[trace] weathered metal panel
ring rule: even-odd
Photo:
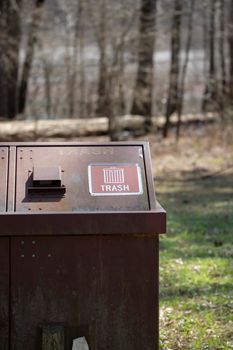
[[[155,199],[148,144],[141,142],[127,143],[86,144],[68,143],[28,143],[2,144],[1,148],[9,149],[9,160],[3,157],[0,167],[6,162],[4,176],[6,183],[0,182],[3,195],[8,202],[0,216],[0,350],[38,350],[50,348],[52,343],[64,350],[71,350],[73,339],[84,336],[88,341],[91,350],[121,349],[134,350],[158,350],[158,236],[151,236],[166,231],[166,213]],[[7,239],[2,236],[11,236],[11,250]],[[7,183],[7,171],[9,167],[9,174]],[[11,301],[9,305],[8,295]]]
[[[6,206],[7,188],[7,184],[8,164],[8,147],[0,147],[0,212],[6,212]]]
[[[16,212],[39,212],[47,211],[54,212],[101,211],[106,210],[110,211],[139,210],[149,210],[150,208],[145,171],[145,165],[144,154],[142,145],[127,146],[97,146],[62,146],[64,147],[44,145],[46,147],[17,147],[17,169],[16,192]],[[136,164],[140,170],[140,179],[142,190],[134,195],[122,195],[122,183],[115,179],[106,180],[107,186],[103,185],[103,191],[106,191],[106,196],[100,195],[92,195],[90,188],[88,169],[91,164],[106,164],[106,166],[121,167],[126,164]],[[33,168],[42,167],[57,167],[60,166],[62,171],[61,176],[62,185],[66,186],[66,192],[64,196],[59,193],[28,194],[28,187],[32,187],[33,183]],[[114,193],[109,195],[108,191],[114,187],[120,194]]]
[[[42,340],[41,329],[46,325],[64,327],[66,343],[65,350],[72,349],[72,339],[85,335],[91,350],[117,350],[121,349],[134,350],[150,350],[158,348],[158,285],[156,276],[158,276],[158,243],[157,238],[146,238],[114,236],[98,236],[58,237],[24,237],[12,238],[12,274],[11,278],[12,290],[12,350],[28,350],[40,348]]]
[[[143,235],[148,234],[152,235],[166,232],[166,213],[157,203],[157,209],[153,211],[111,212],[83,212],[71,213],[67,212],[59,213],[43,213],[43,215],[34,212],[29,215],[26,213],[7,213],[6,215],[0,214],[0,227],[1,225],[0,235],[8,236],[33,235],[91,235],[95,234],[112,235],[120,234],[125,235],[134,234]]]
[[[9,350],[9,294],[10,296],[9,289],[9,238],[0,238],[0,350]]]

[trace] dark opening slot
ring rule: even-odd
[[[66,187],[64,186],[58,187],[54,186],[48,187],[50,186],[46,186],[44,187],[40,186],[38,187],[28,187],[28,194],[32,195],[45,194],[52,194],[61,196],[65,194],[66,190]]]
[[[33,180],[33,186],[36,187],[61,187],[61,180]]]

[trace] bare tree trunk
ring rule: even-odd
[[[110,104],[108,88],[108,75],[107,62],[106,47],[107,23],[106,12],[107,8],[106,4],[106,0],[100,0],[100,17],[98,37],[99,57],[99,67],[98,94],[98,98],[97,115],[102,116],[106,115],[108,116],[110,112]]]
[[[168,96],[166,108],[166,121],[163,130],[163,137],[167,137],[170,124],[170,117],[174,112],[178,111],[179,95],[179,83],[180,61],[180,31],[181,27],[182,7],[182,0],[175,0],[174,7],[174,11],[172,23],[171,34],[171,53],[170,76],[170,80],[168,92]]]
[[[80,38],[79,42],[80,62],[80,83],[79,87],[80,93],[80,107],[79,112],[81,117],[86,117],[87,115],[87,111],[86,113],[87,108],[86,103],[86,83],[85,64],[85,58],[84,54],[85,42],[85,33],[83,24],[80,28]]]
[[[130,31],[132,27],[134,21],[135,15],[133,13],[131,19],[125,29],[121,34],[118,44],[117,44],[112,47],[113,55],[113,61],[108,75],[108,79],[109,85],[108,83],[109,92],[112,96],[112,100],[116,103],[111,102],[111,112],[109,115],[109,136],[112,141],[117,141],[121,136],[122,130],[116,130],[116,112],[119,115],[123,115],[125,109],[124,92],[123,86],[124,66],[125,65],[124,58],[125,42],[127,35]]]
[[[217,105],[218,108],[218,93],[216,75],[215,49],[215,22],[216,4],[216,0],[210,0],[210,13],[209,36],[209,69],[203,99],[202,109],[204,112],[208,110],[207,106],[211,106],[211,110],[214,106],[215,110]]]
[[[188,28],[186,45],[185,50],[185,58],[182,69],[180,83],[179,91],[179,95],[178,112],[177,110],[178,116],[178,122],[177,124],[176,137],[178,141],[180,134],[181,118],[183,107],[184,94],[185,82],[186,75],[189,61],[189,54],[191,46],[192,41],[193,25],[193,19],[195,8],[195,1],[197,0],[190,0],[190,7],[188,19]]]
[[[17,86],[19,62],[20,29],[20,12],[21,0],[10,1],[6,0],[1,0],[0,5],[0,11],[1,15],[0,22],[1,37],[0,52],[0,89],[1,93],[0,106],[0,116],[5,117],[10,119],[15,117],[17,113]]]
[[[24,113],[26,104],[27,93],[29,78],[34,55],[35,46],[37,42],[38,30],[40,23],[42,15],[42,11],[45,0],[36,0],[35,2],[30,25],[28,33],[28,39],[26,49],[26,53],[22,71],[22,75],[21,80],[19,87],[18,106],[18,110],[20,114]]]
[[[7,59],[7,45],[8,41],[7,28],[7,14],[9,10],[8,9],[8,1],[6,0],[2,0],[0,3],[0,58],[0,90],[1,94],[0,101],[0,117],[7,117],[8,112],[7,103],[8,99],[7,78],[7,68],[8,64]]]
[[[226,76],[226,72],[225,51],[225,40],[226,36],[225,29],[225,0],[219,0],[219,25],[220,29],[219,38],[219,50],[220,66],[221,70],[220,87],[220,102],[219,100],[220,108],[220,112],[222,119],[224,116],[224,112],[226,101],[227,93]]]
[[[109,70],[108,79],[108,86],[109,92],[111,95],[111,112],[108,116],[109,122],[109,134],[111,141],[117,141],[118,136],[119,132],[115,130],[117,121],[115,119],[117,114],[120,115],[120,100],[119,95],[121,88],[120,86],[123,72],[123,68],[124,66],[122,61],[121,63],[121,60],[124,48],[124,45],[123,40],[117,49],[116,47],[112,48],[114,52],[114,61],[111,66]]]
[[[124,115],[125,113],[125,102],[124,95],[125,97],[124,90],[124,82],[123,84],[124,76],[125,63],[124,60],[124,51],[122,50],[121,49],[119,61],[120,59],[119,66],[119,73],[118,71],[119,76],[118,93],[118,104],[119,108],[118,111],[119,115]]]
[[[43,60],[44,82],[45,80],[45,101],[46,113],[48,117],[51,115],[52,100],[51,95],[51,81],[52,65],[49,61]]]
[[[84,1],[80,0],[79,1],[77,5],[77,10],[75,22],[74,36],[73,41],[73,51],[71,61],[71,75],[69,87],[69,115],[71,118],[74,117],[75,113],[76,90],[77,72],[77,66],[78,46],[78,42],[80,34],[81,20],[83,9],[83,2]]]
[[[229,13],[228,32],[228,36],[229,54],[229,96],[232,101],[233,97],[233,0],[230,0]]]
[[[226,71],[225,52],[225,40],[226,36],[225,25],[225,0],[220,0],[220,28],[219,47],[220,58],[221,68],[221,81],[222,95],[225,96],[226,94]]]
[[[155,40],[155,36],[156,10],[157,0],[141,0],[140,17],[139,35],[138,54],[138,66],[135,89],[134,90],[133,103],[132,105],[131,114],[136,115],[141,115],[146,117],[145,122],[145,130],[149,129],[151,125],[152,108],[153,84],[153,59]]]
[[[203,50],[204,54],[203,65],[203,77],[206,77],[208,69],[208,64],[207,66],[209,56],[206,47],[207,49],[208,43],[208,24],[206,19],[208,15],[208,7],[206,1],[204,5],[203,4],[202,18],[202,23],[203,29],[202,27],[203,43]]]

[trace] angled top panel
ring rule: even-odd
[[[8,172],[8,147],[0,147],[0,212],[4,212],[7,210],[6,205],[7,190]]]
[[[143,211],[151,209],[150,193],[153,189],[147,190],[151,183],[147,170],[144,145],[139,143],[138,145],[118,145],[114,144],[96,145],[45,145],[17,146],[17,158],[15,208],[15,212],[72,212],[115,211]]]

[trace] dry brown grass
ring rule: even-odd
[[[152,160],[154,172],[156,177],[166,179],[193,178],[197,178],[222,171],[226,171],[233,166],[233,124],[229,123],[225,124],[221,123],[214,123],[210,125],[196,126],[189,126],[183,130],[179,142],[177,142],[174,134],[171,134],[169,138],[165,140],[158,136],[154,135],[149,135],[148,139],[150,143],[151,147]]]

